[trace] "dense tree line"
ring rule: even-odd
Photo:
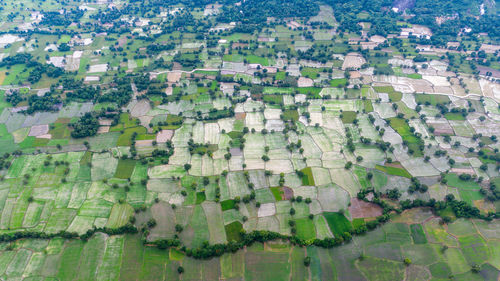
[[[233,22],[238,22],[242,23],[237,28],[237,32],[245,32],[250,33],[257,29],[262,28],[266,23],[268,17],[273,17],[277,19],[280,19],[292,17],[310,17],[316,15],[319,11],[319,7],[318,2],[314,1],[300,0],[273,0],[269,1],[263,0],[255,0],[242,2],[240,6],[223,6],[222,11],[217,17],[217,21],[226,23]]]
[[[21,239],[51,239],[55,238],[74,239],[79,238],[85,241],[89,238],[96,233],[103,233],[111,235],[134,234],[138,232],[137,228],[131,224],[127,224],[123,226],[116,228],[94,228],[87,231],[86,233],[79,236],[78,233],[74,232],[61,231],[56,233],[48,233],[37,231],[31,231],[31,230],[0,234],[0,242],[12,242]]]
[[[0,63],[0,67],[17,65],[18,64],[25,64],[29,68],[33,68],[29,75],[27,80],[32,84],[37,82],[41,79],[43,74],[45,74],[49,77],[53,77],[54,78],[59,77],[64,74],[64,70],[51,64],[43,64],[38,62],[34,60],[31,54],[25,53],[18,53],[18,54],[4,58]]]
[[[17,54],[13,56],[9,56],[0,61],[0,67],[8,66],[12,66],[18,64],[26,64],[32,60],[32,55],[28,53],[17,53]]]
[[[39,111],[56,111],[60,108],[57,106],[62,104],[62,102],[59,96],[53,96],[54,92],[50,92],[48,93],[47,93],[42,96],[35,95],[31,95],[28,99],[28,108],[25,112],[29,114],[32,114]]]
[[[70,125],[73,129],[72,133],[71,131],[71,136],[74,138],[81,138],[90,136],[94,136],[97,132],[99,127],[99,123],[98,120],[94,114],[90,113],[86,113],[75,123],[71,123]]]
[[[21,95],[19,91],[20,90],[12,90],[10,94],[6,95],[5,100],[10,103],[14,106],[15,106],[21,102],[27,99]]]
[[[133,92],[130,83],[130,77],[126,77],[120,78],[115,79],[114,87],[105,93],[98,97],[97,102],[114,102],[118,104],[118,106],[122,106],[128,104],[132,98]]]
[[[66,27],[70,25],[71,23],[79,21],[80,18],[84,15],[85,11],[83,10],[77,9],[73,9],[75,10],[67,10],[62,13],[58,11],[47,11],[43,13],[43,18],[41,22],[40,21],[40,25],[55,26],[62,26]]]

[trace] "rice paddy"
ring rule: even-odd
[[[149,6],[139,7],[136,2],[107,4],[78,1],[5,1],[0,4],[0,261],[0,280],[446,280],[497,280],[500,273],[500,245],[498,187],[500,183],[498,148],[499,122],[496,48],[495,34],[481,35],[479,41],[470,39],[489,17],[469,15],[480,8],[473,5],[459,14],[480,22],[471,32],[455,38],[463,49],[437,51],[438,45],[416,52],[415,39],[404,34],[431,34],[436,29],[409,23],[395,11],[387,26],[376,26],[377,16],[370,6],[342,13],[350,5],[305,3],[298,10],[296,1],[264,4],[256,15],[253,2],[208,4]],[[267,6],[279,6],[271,14]],[[251,22],[254,16],[261,17],[259,23]]]

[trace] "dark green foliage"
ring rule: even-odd
[[[97,119],[94,115],[90,113],[87,113],[81,117],[76,123],[70,124],[73,128],[73,132],[72,130],[71,135],[73,138],[80,138],[97,135],[96,134],[99,126],[99,123]]]
[[[405,169],[391,166],[386,166],[376,165],[376,169],[386,173],[390,175],[399,176],[403,177],[410,178],[412,177],[410,173],[407,171]]]
[[[61,99],[57,96],[53,96],[52,93],[47,93],[43,96],[41,96],[33,95],[28,98],[28,104],[29,106],[25,113],[31,114],[34,113],[38,111],[57,111],[58,109],[57,104],[61,103]]]
[[[415,244],[426,244],[427,242],[427,240],[421,224],[412,224],[411,226],[410,224],[411,234],[411,235]]]
[[[5,98],[6,101],[10,103],[14,106],[15,106],[21,102],[25,100],[25,98],[21,96],[18,90],[13,90],[10,95],[6,95]]]
[[[301,171],[303,175],[302,178],[302,185],[307,186],[313,186],[315,185],[311,167],[307,167],[301,170]]]
[[[196,195],[196,204],[200,204],[204,202],[206,200],[206,196],[205,192],[197,192]]]
[[[275,0],[271,1],[259,0],[253,1],[244,1],[240,6],[228,7],[218,16],[217,20],[223,22],[243,22],[234,29],[238,32],[246,32],[250,33],[257,29],[259,29],[265,24],[268,17],[274,17],[279,19],[291,17],[307,17],[318,14],[319,9],[319,5],[315,2],[303,0]]]
[[[132,159],[120,159],[118,163],[114,177],[122,179],[126,179],[130,178],[134,170],[136,165],[136,161]]]
[[[222,211],[224,211],[234,209],[235,204],[234,200],[230,199],[228,200],[222,201],[221,204]]]
[[[241,223],[237,221],[236,221],[224,226],[228,242],[229,241],[233,241],[240,242],[242,238],[241,233],[243,229],[243,227]]]
[[[344,124],[348,124],[353,123],[356,118],[357,115],[356,112],[352,111],[345,111],[341,113],[341,119]]]
[[[114,102],[121,106],[127,104],[131,99],[133,92],[130,83],[130,79],[127,77],[123,78],[119,78],[115,80],[116,88],[109,91],[100,96],[98,99],[99,102]]]
[[[349,232],[352,230],[352,226],[350,221],[344,216],[344,214],[336,212],[324,212],[323,215],[327,221],[328,225],[329,225],[330,229],[335,236],[336,237],[341,237],[343,236],[345,232]]]

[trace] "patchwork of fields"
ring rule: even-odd
[[[432,280],[499,280],[500,273],[500,90],[498,33],[490,30],[498,16],[493,4],[466,0],[443,5],[421,0],[406,11],[390,1],[376,1],[362,7],[355,0],[334,1],[329,5],[312,1],[252,1],[213,3],[202,1],[26,1],[0,0],[0,280]],[[414,23],[439,22],[429,27]],[[422,4],[430,13],[422,13]]]
[[[491,280],[498,272],[499,261],[497,256],[500,249],[496,239],[498,224],[487,224],[481,221],[458,220],[444,228],[432,216],[430,212],[423,210],[413,210],[393,218],[395,222],[391,222],[376,230],[365,235],[355,237],[353,243],[331,249],[292,246],[278,241],[255,244],[233,254],[229,254],[207,260],[195,260],[174,249],[161,250],[153,247],[143,246],[139,237],[134,235],[118,236],[96,235],[87,242],[75,241],[66,241],[62,239],[42,240],[20,240],[10,245],[2,244],[3,251],[1,272],[3,277],[10,280],[20,278],[38,279],[43,278],[99,280],[176,280],[180,279],[177,269],[181,266],[184,270],[183,278],[202,280],[227,279],[261,280],[266,279],[280,280],[297,279],[330,280],[334,279],[345,280],[404,280],[448,279],[451,275],[455,280]],[[468,264],[485,263],[477,274],[468,271]],[[311,258],[311,267],[304,267],[303,261],[306,256]],[[408,266],[403,263],[404,258],[412,261]]]

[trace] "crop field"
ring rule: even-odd
[[[500,137],[498,34],[491,30],[499,13],[487,3],[451,1],[449,5],[422,3],[404,9],[388,2],[358,8],[355,0],[319,4],[313,1],[249,1],[216,3],[157,1],[113,1],[32,1],[0,0],[0,240],[0,280],[498,280],[500,273],[500,170]],[[442,32],[449,22],[456,28]],[[434,12],[422,13],[420,4]],[[389,18],[379,10],[392,11]],[[456,14],[461,20],[446,18]]]
[[[108,280],[119,279],[134,279],[146,275],[151,277],[170,280],[178,278],[176,268],[181,265],[189,275],[201,278],[209,278],[214,274],[234,278],[277,278],[291,274],[301,279],[310,274],[324,278],[348,278],[354,274],[369,274],[378,278],[374,280],[386,280],[387,276],[397,279],[406,274],[415,274],[429,278],[445,278],[452,273],[456,276],[470,276],[466,265],[470,262],[495,262],[488,251],[480,249],[496,241],[481,240],[478,236],[467,234],[472,231],[483,234],[480,229],[465,227],[466,234],[460,234],[460,247],[443,250],[424,241],[429,234],[422,232],[422,224],[415,224],[399,234],[413,242],[404,246],[396,246],[385,241],[395,241],[389,235],[401,226],[390,223],[376,232],[382,231],[382,238],[375,240],[366,238],[378,236],[373,233],[357,241],[357,246],[364,254],[360,259],[360,254],[350,254],[341,248],[328,250],[312,248],[306,248],[280,243],[265,244],[264,247],[251,246],[246,253],[241,251],[235,254],[228,254],[208,260],[196,261],[172,249],[162,250],[142,245],[137,235],[117,236],[97,235],[85,243],[63,239],[41,240],[37,241],[23,240],[2,251],[0,256],[2,277],[9,278],[24,276],[34,278],[48,278],[55,277],[64,279],[74,276],[84,279]],[[329,217],[337,227],[345,229],[346,225],[338,214]],[[238,222],[226,226],[226,232],[235,234],[242,227]],[[302,260],[305,255],[310,256],[315,266],[303,267]],[[355,266],[341,269],[337,265],[342,260]],[[412,261],[411,267],[405,267],[402,256]],[[460,227],[461,220],[450,224],[450,228]],[[485,274],[494,268],[486,265],[481,272]],[[457,263],[465,263],[463,268],[456,268]],[[426,224],[426,229],[431,230],[434,226]],[[158,272],[157,268],[167,268]]]

